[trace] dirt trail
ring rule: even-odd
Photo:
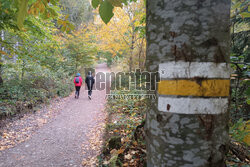
[[[69,166],[79,167],[84,159],[89,158],[90,154],[95,154],[93,150],[89,151],[84,150],[86,147],[82,147],[83,142],[88,145],[89,142],[88,133],[98,126],[100,120],[96,117],[102,117],[102,121],[104,121],[103,112],[106,100],[105,99],[106,91],[93,91],[92,100],[87,99],[87,91],[82,86],[79,99],[75,99],[73,93],[69,98],[62,106],[60,113],[50,121],[35,132],[30,139],[15,146],[15,147],[0,151],[0,167],[71,167]],[[96,71],[108,72],[108,70],[105,64],[97,65]]]

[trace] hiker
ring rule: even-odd
[[[87,84],[88,92],[88,97],[91,101],[92,89],[95,82],[95,80],[91,73],[91,71],[89,71],[87,77],[86,75],[85,83]]]
[[[76,91],[75,94],[75,98],[79,98],[80,90],[81,86],[83,81],[80,75],[80,73],[77,73],[75,79],[74,77],[74,82]]]

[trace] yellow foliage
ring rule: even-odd
[[[146,43],[145,38],[140,36],[138,31],[134,31],[137,26],[145,26],[141,24],[141,20],[145,15],[145,3],[141,0],[139,0],[135,3],[133,2],[127,5],[122,8],[114,8],[114,15],[111,21],[107,25],[103,23],[99,15],[95,15],[94,20],[93,27],[94,27],[93,31],[98,39],[97,45],[99,50],[111,53],[113,59],[118,55],[123,57],[117,60],[121,61],[118,63],[122,63],[129,64],[129,58],[132,54],[134,60],[133,64],[138,66],[138,54],[143,52],[140,51],[144,49],[143,53],[145,53]],[[111,3],[118,3],[115,5],[120,6],[120,0],[110,0]],[[144,56],[139,58],[144,59]]]

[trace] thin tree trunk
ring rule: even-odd
[[[22,68],[21,77],[21,81],[23,81],[25,72],[25,68],[26,64],[24,59],[22,62]]]
[[[3,71],[3,54],[0,54],[0,87],[3,83],[3,79],[2,77]],[[1,34],[1,40],[4,41],[4,32],[2,29]],[[0,45],[1,52],[2,51],[4,51],[4,47]]]
[[[141,69],[141,56],[142,52],[141,47],[138,54],[139,55],[138,59],[139,63],[139,69]]]
[[[13,63],[17,63],[16,62],[18,58],[18,55],[15,54],[13,57]],[[19,44],[19,42],[16,42],[15,46],[14,44],[14,49],[17,50],[18,50]]]
[[[228,150],[228,100],[230,84],[230,68],[228,64],[229,60],[230,44],[230,0],[207,0],[203,1],[191,0],[147,0],[147,21],[146,32],[147,40],[147,67],[148,71],[159,71],[161,79],[156,90],[157,94],[157,98],[152,100],[147,113],[146,123],[145,127],[146,131],[147,153],[147,167],[154,167],[220,167],[225,166],[225,155]]]
[[[132,24],[132,33],[131,42],[130,51],[129,66],[129,71],[131,72],[133,69],[133,54],[135,39],[134,24]]]
[[[2,74],[2,62],[3,64],[2,58],[2,54],[0,54],[0,87],[3,83]]]
[[[79,72],[78,71],[78,55],[76,53],[75,66],[75,73]]]
[[[139,69],[140,69],[144,68],[142,66],[142,59],[141,61],[143,53],[144,37],[143,39],[142,37],[139,49],[139,54],[138,52],[139,58],[138,56],[139,62]]]

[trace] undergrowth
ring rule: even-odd
[[[8,117],[19,113],[24,112],[35,110],[34,108],[38,105],[43,103],[47,103],[52,98],[59,97],[57,96],[63,97],[67,96],[72,92],[74,87],[72,82],[73,78],[61,71],[53,72],[48,70],[46,71],[42,71],[38,74],[39,73],[31,73],[28,75],[21,78],[19,76],[13,75],[11,77],[7,76],[8,80],[6,79],[0,86],[0,118]]]
[[[135,166],[139,167],[142,166],[146,166],[146,155],[145,138],[144,131],[143,127],[145,122],[145,117],[147,106],[146,99],[123,99],[123,95],[116,99],[108,99],[107,108],[108,116],[108,120],[106,126],[105,142],[104,147],[102,153],[99,157],[99,166],[102,167],[130,166]],[[125,93],[121,91],[112,91],[111,94],[116,95],[139,94],[143,93],[141,91],[131,90]]]

